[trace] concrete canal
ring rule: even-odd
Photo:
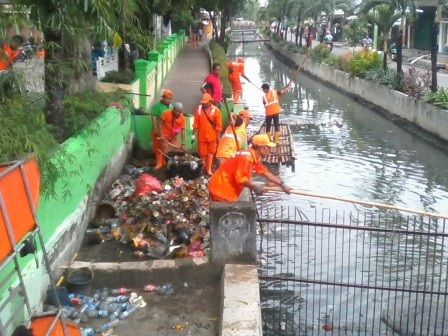
[[[420,335],[428,328],[425,319],[432,325],[430,334],[442,335],[447,333],[446,322],[439,318],[444,315],[446,284],[446,257],[445,220],[397,212],[387,213],[381,209],[330,200],[292,196],[279,193],[265,195],[257,199],[260,217],[272,219],[260,223],[262,230],[259,241],[259,248],[262,306],[265,335],[310,335],[325,334],[329,331],[339,335],[395,335],[394,331],[401,334]],[[294,135],[294,145],[297,158],[295,173],[285,167],[272,167],[292,188],[343,197],[390,204],[429,212],[444,213],[448,207],[448,175],[445,168],[448,163],[447,151],[407,131],[389,120],[338,92],[336,88],[329,88],[301,73],[294,82],[293,88],[281,98],[282,108],[281,121],[289,124]],[[264,81],[278,89],[283,88],[293,73],[271,53],[258,44],[245,45],[246,74],[258,88]],[[255,119],[250,129],[256,132],[264,120],[264,112],[261,98],[262,92],[254,85],[245,83],[243,97]],[[280,219],[312,223],[309,225],[289,225]],[[242,51],[241,46],[234,46],[230,53],[239,55]],[[433,232],[428,237],[414,232]],[[434,305],[429,301],[438,301],[440,305]],[[403,289],[410,290],[409,294],[403,294]],[[435,292],[440,300],[432,298]],[[428,291],[419,294],[417,290]]]

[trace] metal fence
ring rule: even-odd
[[[327,209],[320,210],[316,208],[306,214],[298,208],[268,204],[258,207],[260,228],[259,243],[259,267],[264,335],[432,335],[448,335],[448,305],[447,256],[448,220],[426,216],[387,212],[380,209],[376,211],[334,211]]]

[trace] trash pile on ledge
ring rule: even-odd
[[[79,325],[82,324],[81,333],[82,336],[92,336],[95,334],[111,334],[113,328],[119,326],[123,320],[125,320],[139,309],[144,308],[147,304],[141,295],[130,289],[124,288],[112,289],[104,288],[97,291],[91,296],[80,294],[71,293],[63,300],[67,303],[62,309],[64,317]],[[146,284],[143,290],[146,292],[154,292],[160,295],[173,295],[174,291],[171,284],[167,284],[159,286],[152,284]],[[55,308],[51,304],[45,307],[47,311],[54,311]]]
[[[93,244],[106,243],[113,240],[132,246],[135,258],[149,257],[158,259],[167,258],[200,257],[207,253],[209,246],[209,231],[208,227],[209,215],[209,201],[205,180],[187,181],[177,176],[162,182],[149,173],[149,167],[140,168],[130,165],[126,165],[123,174],[113,183],[102,204],[98,207],[96,219],[87,232],[88,241]]]

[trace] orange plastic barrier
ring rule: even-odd
[[[25,186],[19,166],[13,170],[0,177],[0,190],[5,206],[7,215],[12,228],[15,242],[18,243],[27,233],[35,228],[36,224],[34,220],[32,210],[29,205]],[[37,209],[40,187],[40,176],[38,167],[36,161],[33,159],[24,163],[24,169],[28,182],[33,202],[34,209]],[[10,243],[3,212],[0,207],[0,262],[13,251],[12,245]],[[0,169],[0,174],[9,168],[11,166],[2,166]]]
[[[33,318],[30,328],[31,328],[33,332],[33,336],[44,336],[48,331],[54,319],[54,315],[49,315],[47,316],[41,316]],[[79,327],[75,324],[67,321],[65,323],[67,330],[69,336],[81,336],[81,332]],[[56,323],[55,327],[49,335],[52,336],[64,336],[63,326],[60,318]]]

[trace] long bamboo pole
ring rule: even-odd
[[[291,195],[292,194],[320,198],[328,199],[347,202],[359,204],[364,205],[384,208],[401,211],[418,214],[425,216],[429,216],[439,218],[448,219],[448,215],[439,214],[418,210],[397,206],[386,204],[366,201],[355,199],[346,198],[337,196],[317,193],[305,191],[294,190],[290,190]],[[281,188],[273,187],[264,187],[264,190],[268,192],[284,192]]]

